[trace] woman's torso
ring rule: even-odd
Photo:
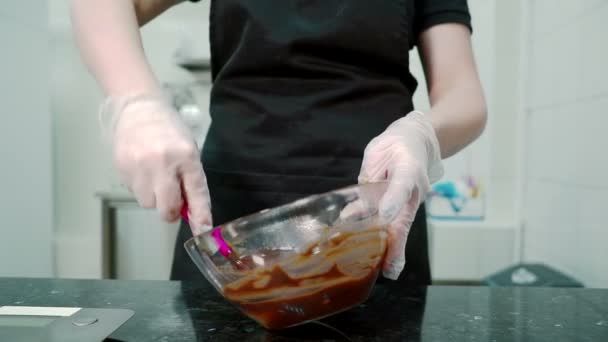
[[[211,196],[214,222],[220,224],[265,208],[273,207],[315,193],[323,192],[355,183],[365,147],[369,141],[382,132],[390,123],[412,110],[411,96],[417,84],[408,70],[408,53],[413,43],[412,30],[413,0],[396,1],[392,0],[212,0],[210,35],[214,84],[211,95],[210,113],[212,120],[202,156]],[[401,276],[400,282],[430,284],[424,210],[420,210],[412,227],[406,249],[408,264]],[[200,279],[200,274],[188,259],[182,244],[192,234],[184,224],[177,239],[172,279]]]
[[[310,182],[330,183],[310,191],[325,191],[334,177],[343,183],[356,181],[365,145],[394,121],[412,109],[412,94],[417,84],[409,71],[408,53],[413,43],[412,35],[413,1],[369,0],[259,0],[253,1],[224,0],[211,2],[210,35],[214,86],[211,93],[210,112],[212,119],[202,157],[206,171],[235,176],[243,174],[257,176],[256,184],[242,184],[248,186],[291,189],[309,178]]]

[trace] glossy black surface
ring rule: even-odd
[[[129,308],[135,310],[135,316],[112,335],[112,340],[127,341],[392,341],[608,341],[608,290],[543,288],[436,287],[409,289],[401,289],[389,284],[378,284],[370,299],[360,307],[324,320],[322,324],[310,324],[282,332],[268,332],[243,315],[208,287],[204,281],[182,283],[174,282],[19,279],[0,279],[0,305],[64,306]]]

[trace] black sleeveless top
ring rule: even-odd
[[[313,192],[329,190],[333,187],[356,182],[365,146],[391,123],[413,110],[412,95],[418,85],[409,70],[409,50],[416,44],[418,34],[430,26],[446,22],[456,22],[471,26],[466,0],[216,0],[211,2],[210,23],[210,38],[213,84],[210,103],[211,124],[202,154],[202,160],[207,172],[222,174],[237,181],[256,174],[255,181],[244,181],[243,187],[269,187],[289,190],[308,184],[319,189],[305,189]]]
[[[416,82],[409,71],[408,51],[416,44],[419,33],[431,26],[449,21],[471,25],[465,0],[215,0],[211,3],[210,26],[213,84],[210,106],[212,121],[202,154],[202,159],[211,196],[211,207],[214,223],[220,224],[259,210],[290,202],[312,193],[319,193],[356,183],[365,145],[391,123],[412,110],[412,95],[416,88]],[[425,213],[423,205],[417,213],[409,234],[405,251],[407,263],[398,281],[403,284],[430,284],[431,280],[427,244]],[[177,239],[171,279],[200,279],[200,273],[188,259],[183,244],[192,234],[184,221]]]

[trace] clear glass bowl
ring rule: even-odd
[[[322,194],[310,196],[288,204],[256,213],[219,226],[210,231],[192,238],[185,243],[185,247],[194,262],[209,282],[229,301],[238,307],[242,312],[268,329],[280,329],[319,319],[345,310],[358,305],[366,300],[378,276],[386,250],[387,231],[386,226],[378,217],[378,205],[386,189],[386,182],[351,186]]]

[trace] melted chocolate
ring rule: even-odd
[[[247,271],[244,277],[225,286],[223,290],[224,296],[236,305],[245,313],[269,329],[281,329],[342,311],[362,303],[368,296],[377,278],[386,248],[386,238],[379,228],[371,228],[363,231],[342,233],[331,237],[326,241],[313,244],[303,252],[290,258],[274,266]]]

